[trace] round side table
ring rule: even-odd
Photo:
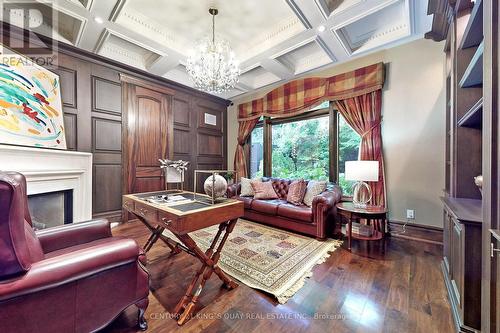
[[[357,207],[351,202],[341,202],[336,205],[338,214],[348,219],[348,224],[346,232],[348,239],[348,250],[351,251],[351,240],[354,239],[369,241],[380,240],[384,238],[386,230],[387,216],[388,211],[385,207],[381,206],[368,205],[365,207]],[[373,230],[372,236],[364,236],[352,233],[352,225],[353,221],[359,222],[360,219],[366,219],[369,225],[372,224]],[[374,223],[370,222],[374,221]]]

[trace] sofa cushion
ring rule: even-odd
[[[311,207],[314,197],[320,194],[325,190],[327,186],[327,182],[325,181],[309,181],[305,195],[303,200],[304,204],[310,207]]]
[[[308,222],[313,222],[312,215],[312,210],[310,207],[303,205],[298,206],[291,204],[287,203],[283,203],[278,206],[277,214],[280,216],[303,221]]]
[[[290,185],[292,181],[288,179],[275,178],[271,178],[270,182],[271,181],[273,185],[275,191],[280,199],[282,199],[286,200],[289,188],[289,184]]]
[[[275,191],[272,185],[272,183],[268,182],[253,181],[252,180],[251,185],[254,191],[254,199],[278,199],[278,196]]]
[[[307,184],[306,183],[303,179],[298,179],[300,180],[295,180],[289,185],[288,192],[286,200],[290,203],[296,205],[301,205],[307,188]]]
[[[277,214],[278,206],[283,203],[284,203],[284,201],[275,199],[276,200],[262,200],[254,199],[251,205],[251,209],[259,212],[262,213],[270,215],[275,215]]]
[[[242,201],[244,204],[244,208],[246,209],[250,209],[253,201],[254,200],[253,197],[250,197],[238,196],[237,199],[238,200]]]
[[[254,179],[254,180],[242,177],[241,177],[240,183],[241,181],[241,188],[240,195],[243,196],[250,196],[250,197],[254,196],[254,191],[251,185],[251,182],[254,181],[262,181],[259,179]]]

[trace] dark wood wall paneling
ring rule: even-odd
[[[226,106],[222,104],[207,100],[190,96],[186,94],[175,94],[172,101],[173,113],[174,140],[173,145],[173,158],[185,160],[190,162],[189,170],[186,174],[185,187],[190,190],[194,189],[194,170],[199,169],[227,169],[227,158],[226,154],[227,142],[227,119]],[[209,175],[200,175],[200,179],[198,183],[198,189],[202,188],[203,181]],[[215,125],[209,124],[215,120]]]
[[[121,85],[118,72],[106,68],[98,65],[92,65],[91,81],[91,96],[92,118],[91,122],[92,134],[93,174],[93,208],[94,214],[112,216],[118,220],[121,215],[122,163],[122,142],[121,138],[122,122],[121,91]]]
[[[110,69],[104,66],[85,61],[63,54],[58,54],[58,68],[52,68],[60,77],[61,90],[68,149],[93,153],[93,215],[98,216],[106,216],[112,219],[119,219],[121,208],[122,164],[122,143],[121,136],[122,118],[121,95],[121,84],[118,71]]]

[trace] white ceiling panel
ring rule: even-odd
[[[189,77],[189,75],[187,74],[185,66],[181,65],[178,65],[178,66],[166,73],[163,77],[177,82],[187,86],[193,87],[193,83]]]
[[[282,62],[288,66],[294,69],[294,74],[297,75],[323,66],[332,62],[332,59],[330,58],[316,41],[312,41],[295,49],[277,58],[278,61]]]
[[[263,67],[259,66],[246,72],[240,76],[240,82],[246,86],[252,89],[257,89],[276,82],[281,80],[280,78],[274,74],[266,70]]]
[[[409,0],[399,0],[373,13],[366,16],[362,19],[351,23],[334,31],[340,37],[347,49],[349,53],[359,53],[402,38],[407,37],[411,34],[411,25],[409,19]]]
[[[219,9],[216,24],[217,37],[228,40],[243,68],[239,83],[235,89],[219,96],[228,98],[279,82],[289,80],[324,66],[330,66],[347,61],[352,57],[419,38],[429,29],[432,18],[426,15],[425,0],[225,0],[62,0],[54,2],[53,9],[59,20],[44,20],[40,33],[53,36],[57,39],[186,85],[193,86],[183,65],[196,42],[211,33],[211,17],[207,10],[213,6]]]
[[[132,42],[126,40],[113,34],[109,34],[104,41],[98,52],[101,55],[127,64],[131,64],[134,66],[144,70],[152,63],[156,61],[161,56],[153,52]]]

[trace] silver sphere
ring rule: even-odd
[[[207,195],[211,197],[218,198],[222,197],[226,194],[227,186],[227,182],[225,178],[217,174],[210,176],[205,180],[204,185],[204,190]]]

